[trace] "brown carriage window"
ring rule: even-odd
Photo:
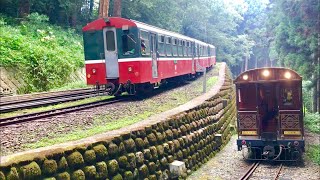
[[[106,37],[107,51],[115,51],[115,39],[114,32],[112,31],[106,31]]]
[[[143,56],[147,56],[150,55],[150,49],[149,36],[149,32],[145,31],[142,31],[141,29],[140,33],[141,49],[141,53]]]
[[[137,43],[133,34],[126,34],[122,36],[122,45],[123,55],[131,55],[135,54],[136,50],[136,43]]]
[[[158,51],[161,56],[165,56],[165,36],[161,35],[160,35],[158,39]]]
[[[172,38],[170,37],[166,37],[166,55],[168,56],[172,56]]]
[[[283,88],[282,95],[282,99],[283,105],[288,106],[294,105],[293,104],[293,90],[290,88]]]

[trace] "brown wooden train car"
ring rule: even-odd
[[[237,108],[238,112],[237,121],[238,137],[237,142],[238,150],[243,151],[244,157],[248,159],[292,161],[300,159],[302,151],[304,153],[304,134],[303,119],[302,96],[302,77],[294,71],[286,68],[261,68],[247,71],[240,74],[234,81],[236,86]]]

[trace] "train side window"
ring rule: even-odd
[[[165,56],[165,36],[161,35],[159,35],[158,42],[158,51],[160,56]]]
[[[182,44],[182,40],[178,40],[178,56],[181,56],[179,57],[183,56],[183,50],[182,47],[183,49]]]
[[[171,37],[167,37],[166,40],[166,55],[168,56],[172,56],[172,38]]]
[[[184,39],[182,42],[182,51],[183,49],[182,54],[183,56],[187,56],[187,52],[186,43]]]
[[[178,51],[177,46],[177,42],[178,40],[177,39],[173,39],[173,44],[172,42],[173,45],[172,46],[173,56],[177,56],[178,54],[177,49]]]
[[[136,53],[136,43],[137,43],[133,34],[126,34],[122,36],[122,45],[123,55],[132,55]]]
[[[141,47],[141,54],[144,56],[149,56],[150,54],[150,49],[149,36],[149,32],[145,31],[140,30],[142,31],[140,31]]]
[[[186,48],[185,55],[189,57],[191,54],[189,46],[190,46],[190,42],[188,41],[186,42],[186,46],[185,50]]]
[[[282,99],[283,105],[289,106],[287,105],[293,105],[293,90],[290,88],[284,88],[282,94]]]

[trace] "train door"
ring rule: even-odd
[[[272,133],[274,138],[276,138],[278,133],[278,101],[277,94],[278,88],[277,83],[265,83],[261,84],[258,84],[258,88],[257,92],[258,98],[258,108],[260,119],[261,125],[261,129],[262,133]]]
[[[194,64],[195,53],[195,49],[194,51],[195,45],[194,47],[194,42],[190,42],[189,44],[190,44],[188,48],[189,48],[190,51],[191,49],[192,63],[192,73],[196,72],[195,71],[195,67],[194,69],[195,63]]]
[[[116,29],[113,27],[108,27],[103,29],[104,46],[105,48],[104,50],[105,54],[106,74],[106,78],[109,79],[115,79],[119,78],[119,73],[118,54],[116,36]]]
[[[157,47],[156,42],[157,42],[156,38],[156,34],[152,33],[150,33],[150,42],[151,48],[149,49],[151,49],[152,65],[152,76],[153,78],[157,78],[158,76],[158,72],[157,61],[158,57],[157,52]]]

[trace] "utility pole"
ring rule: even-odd
[[[121,17],[121,6],[122,0],[114,0],[114,6],[113,13],[113,17]]]
[[[109,4],[109,0],[100,0],[99,7],[99,18],[107,18],[108,16]]]

